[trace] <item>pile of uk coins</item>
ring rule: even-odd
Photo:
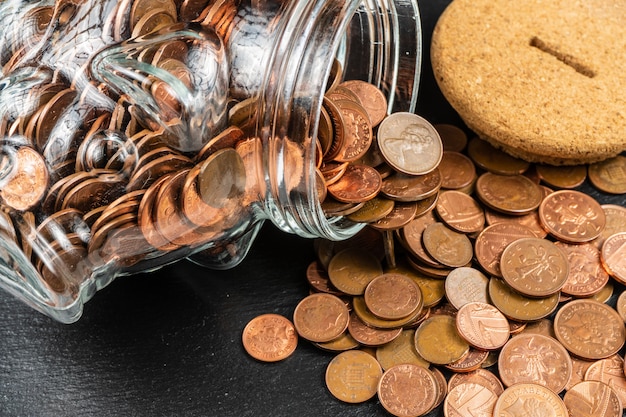
[[[299,337],[324,350],[337,353],[326,368],[326,386],[331,395],[348,404],[376,400],[392,416],[446,415],[450,416],[622,416],[626,401],[626,382],[623,349],[626,338],[626,292],[612,293],[626,284],[626,207],[614,204],[600,204],[592,197],[575,189],[587,180],[603,194],[626,194],[626,157],[620,156],[588,166],[562,167],[535,165],[510,157],[453,125],[432,125],[443,144],[443,156],[435,168],[426,174],[409,175],[383,156],[383,162],[375,168],[383,178],[378,194],[365,202],[346,202],[345,215],[368,225],[354,237],[343,242],[315,241],[316,258],[305,271],[312,292],[296,305],[292,320],[278,315],[262,315],[252,319],[243,332],[244,347],[254,358],[264,361],[285,359],[295,351]],[[271,346],[257,336],[260,328],[278,326],[278,337]],[[379,126],[378,145],[394,134],[380,133],[384,125]]]

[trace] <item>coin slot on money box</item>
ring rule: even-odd
[[[89,0],[84,2],[7,0],[0,3],[0,177],[0,286],[42,313],[67,324],[78,320],[88,299],[118,276],[153,270],[184,258],[214,269],[232,268],[242,261],[266,219],[284,231],[309,238],[346,239],[364,227],[345,217],[345,212],[324,209],[319,168],[333,141],[328,137],[338,120],[323,104],[328,91],[347,81],[359,81],[377,90],[385,104],[375,117],[378,124],[385,113],[414,111],[416,105],[422,52],[420,18],[416,1],[386,0],[295,0],[191,2],[132,0]],[[351,97],[334,98],[338,111],[350,112],[349,127],[364,132],[365,140],[334,149],[343,165],[361,156],[371,136],[364,107],[350,106]]]
[[[592,69],[582,63],[575,57],[559,50],[559,48],[546,42],[535,36],[530,39],[529,45],[538,49],[554,57],[561,62],[570,67],[582,75],[589,78],[594,78],[596,74]]]

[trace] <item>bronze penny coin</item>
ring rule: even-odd
[[[310,263],[306,271],[306,277],[309,284],[315,291],[334,294],[335,295],[344,295],[335,288],[331,283],[326,270],[320,262],[316,260]]]
[[[444,152],[448,151],[460,153],[466,148],[468,141],[467,135],[460,127],[450,124],[441,123],[433,125],[439,134],[442,141]]]
[[[457,309],[461,308],[466,304],[472,302],[489,303],[488,287],[489,279],[483,273],[476,269],[471,267],[460,267],[452,270],[445,279],[445,292],[447,300]]]
[[[494,408],[493,417],[506,417],[512,415],[528,415],[529,410],[538,410],[543,416],[560,417],[569,417],[568,411],[561,397],[548,388],[536,383],[520,383],[509,387],[499,396]]]
[[[356,247],[354,248],[346,248],[335,254],[330,261],[328,268],[328,273],[331,283],[339,290],[346,294],[353,295],[360,295],[364,293],[367,286],[371,281],[382,274],[383,270],[379,260],[374,256],[368,252]]]
[[[368,309],[363,296],[355,296],[352,300],[352,304],[353,310],[364,323],[369,326],[380,329],[394,329],[409,325],[409,324],[414,322],[419,317],[423,310],[418,309],[411,315],[400,319],[392,320],[382,319],[375,315]]]
[[[344,173],[338,181],[327,186],[328,193],[338,201],[350,203],[356,203],[366,201],[375,197],[381,189],[382,183],[382,179],[380,175],[374,168],[364,165],[349,165]]]
[[[448,391],[451,391],[456,386],[463,383],[473,383],[481,385],[487,388],[498,396],[501,395],[504,390],[502,383],[494,373],[486,369],[479,369],[465,373],[456,373],[450,376],[448,383]]]
[[[450,189],[459,190],[469,186],[477,179],[476,169],[473,162],[466,156],[460,152],[444,151],[442,159],[438,166],[442,179],[441,187],[445,189]]]
[[[130,12],[130,25],[131,29],[135,27],[141,18],[152,10],[157,9],[169,14],[175,22],[178,18],[177,7],[173,0],[133,0]]]
[[[551,235],[560,240],[572,243],[582,243],[591,241],[599,236],[605,226],[606,220],[604,212],[600,204],[591,196],[576,190],[561,190],[552,193],[544,198],[539,208],[540,219],[543,226]]]
[[[419,286],[423,300],[423,308],[429,308],[439,303],[445,296],[445,281],[440,279],[435,279],[427,276],[412,268],[404,261],[400,260],[395,268],[386,269],[388,273],[400,273],[412,279]]]
[[[476,348],[482,350],[495,350],[501,348],[508,341],[510,334],[509,322],[506,318],[497,308],[492,305],[480,302],[469,302],[461,307],[457,313],[456,318],[456,324],[459,334],[471,345]]]
[[[347,403],[361,403],[370,399],[376,395],[379,382],[383,373],[381,367],[373,356],[361,350],[350,350],[336,355],[329,363],[326,369],[325,376],[326,385],[331,394],[336,398]]]
[[[580,299],[568,302],[561,307],[555,316],[554,321],[555,334],[557,338],[572,354],[585,359],[594,360],[606,358],[618,352],[622,347],[626,339],[626,330],[624,322],[618,313],[611,307],[605,304],[586,299]]]
[[[609,275],[603,267],[601,261],[600,252],[592,243],[578,244],[569,244],[562,242],[555,242],[556,246],[566,254],[569,265],[569,273],[565,284],[561,290],[563,293],[577,297],[587,297],[597,293],[605,286],[609,279]]]
[[[621,194],[626,193],[626,157],[622,155],[618,155],[603,161],[590,164],[588,168],[588,174],[590,182],[599,190],[607,193],[616,194]]]
[[[151,33],[169,25],[175,23],[175,19],[165,10],[157,8],[147,11],[137,22],[132,30],[131,37],[134,38]]]
[[[483,385],[470,382],[466,382],[458,385],[449,391],[444,403],[444,416],[448,417],[457,416],[489,417],[493,417],[493,409],[498,398],[495,393]]]
[[[373,279],[367,286],[364,293],[364,300],[370,312],[383,319],[394,320],[403,318],[412,314],[423,306],[423,299],[419,286],[408,277],[395,273],[385,273]]]
[[[616,391],[607,384],[599,381],[582,381],[569,389],[564,395],[563,400],[569,412],[569,417],[582,417],[591,415],[601,417],[621,417],[623,414],[623,408],[622,403]]]
[[[293,314],[293,323],[299,335],[309,341],[322,343],[330,341],[340,336],[348,327],[350,315],[346,304],[339,298],[331,294],[317,293],[308,296],[301,300],[296,307]]]
[[[626,403],[626,378],[624,371],[625,361],[618,353],[607,358],[593,362],[587,369],[584,376],[584,381],[599,381],[608,385],[614,389],[621,401],[622,405]]]
[[[387,114],[387,101],[386,97],[379,88],[370,83],[360,80],[348,80],[340,83],[339,86],[343,87],[350,90],[359,98],[359,102],[362,104],[366,111],[372,126],[374,127],[381,123]]]
[[[577,384],[585,379],[585,375],[587,370],[595,361],[589,361],[578,358],[575,356],[571,356],[573,366],[573,370],[570,379],[566,385],[565,389],[568,390]]]
[[[63,199],[60,209],[75,208],[82,212],[87,212],[94,208],[103,205],[107,205],[121,196],[125,191],[125,182],[121,176],[117,174],[102,174],[81,182],[69,190]]]
[[[492,209],[507,214],[519,215],[526,214],[536,209],[542,201],[543,195],[539,186],[523,175],[501,175],[487,172],[479,176],[476,183],[476,194],[479,200]]]
[[[428,213],[415,218],[404,226],[402,229],[402,235],[404,239],[404,246],[410,253],[421,261],[430,266],[435,267],[441,266],[441,264],[430,256],[426,251],[423,245],[422,235],[424,231],[429,225],[437,222],[437,220],[432,212],[426,212]]]
[[[350,320],[348,326],[348,331],[352,338],[362,345],[366,346],[375,347],[389,343],[398,337],[402,331],[402,328],[384,329],[371,327],[367,325],[353,312],[350,316]]]
[[[5,204],[15,210],[20,211],[24,211],[29,210],[37,205],[43,198],[48,187],[49,177],[48,169],[44,160],[41,155],[31,148],[23,145],[5,157],[10,158],[12,169],[8,176],[4,179],[2,187],[0,191],[0,196]]]
[[[331,352],[341,352],[350,350],[358,348],[361,345],[346,331],[344,334],[333,340],[328,342],[318,343],[312,343],[317,347],[323,350]]]
[[[57,93],[46,103],[37,119],[37,125],[35,131],[35,137],[37,149],[42,150],[44,149],[51,133],[64,112],[76,99],[76,91],[72,89],[68,88]]]
[[[501,272],[504,279],[514,290],[531,297],[547,297],[560,291],[567,281],[569,273],[569,265],[568,258],[556,244],[546,239],[532,238],[522,238],[510,243],[502,252],[500,263]]]
[[[547,297],[539,298],[533,298],[525,296],[516,291],[512,288],[503,280],[498,278],[492,277],[489,283],[489,295],[492,302],[508,319],[520,321],[532,321],[541,319],[547,317],[556,310],[559,302],[559,293]]]
[[[587,165],[558,166],[541,164],[536,164],[535,167],[539,179],[549,186],[558,189],[572,189],[581,185],[585,180],[587,176]]]
[[[138,210],[137,219],[141,232],[148,243],[158,250],[166,251],[170,251],[178,248],[179,246],[172,243],[162,235],[156,226],[155,205],[161,186],[167,182],[174,174],[170,173],[161,177],[152,184],[146,191],[142,199]]]
[[[604,267],[611,276],[621,283],[626,283],[626,232],[619,232],[608,237],[603,243],[601,253],[601,260]]]
[[[498,359],[498,371],[504,386],[508,387],[522,383],[534,383],[544,386],[557,394],[563,390],[570,377],[572,370],[572,363],[568,351],[555,339],[537,334],[520,334],[510,339],[501,350]]]
[[[481,231],[484,227],[485,221],[484,211],[479,203],[472,197],[462,192],[453,190],[451,190],[440,193],[436,206],[436,210],[439,217],[446,225],[456,231],[463,233],[472,233]]]
[[[469,352],[469,345],[459,334],[456,328],[455,318],[451,316],[438,314],[430,317],[423,322],[417,329],[415,335],[415,344],[418,354],[430,363],[445,365],[463,358]]]
[[[244,132],[239,127],[231,125],[219,133],[205,144],[198,152],[195,157],[195,160],[199,162],[206,159],[210,155],[221,149],[230,148],[235,148],[238,143],[244,140]]]
[[[495,147],[485,140],[475,137],[468,142],[467,153],[468,155],[476,165],[486,171],[500,175],[518,175],[527,171],[530,165],[527,161],[514,157]]]
[[[409,175],[397,173],[388,177],[383,180],[380,192],[390,199],[403,202],[420,201],[437,194],[441,187],[441,177],[439,169],[436,168],[424,175]]]
[[[332,99],[325,97],[323,99],[322,105],[330,118],[332,134],[332,140],[327,150],[324,155],[324,160],[329,161],[338,156],[345,141],[346,130],[342,112]]]
[[[390,214],[394,207],[394,201],[380,196],[376,196],[370,200],[366,201],[363,206],[354,212],[346,215],[347,218],[355,222],[366,223],[370,223],[375,222],[384,218]]]
[[[501,277],[502,275],[500,261],[502,253],[507,246],[514,241],[523,238],[536,237],[532,230],[524,226],[517,224],[504,222],[488,226],[477,236],[474,245],[475,256],[478,263],[486,272],[494,276]]]
[[[601,206],[605,214],[606,221],[604,228],[598,237],[590,242],[593,244],[599,249],[601,249],[602,245],[607,238],[615,233],[626,232],[626,207],[614,204],[603,204]]]
[[[497,223],[512,223],[523,226],[531,230],[536,237],[545,238],[548,234],[541,224],[538,211],[536,210],[524,215],[509,215],[502,213],[500,213],[490,209],[485,209],[485,215],[486,223],[489,225],[493,225]]]
[[[443,147],[438,133],[432,125],[425,119],[413,113],[403,112],[398,112],[390,115],[381,122],[378,128],[378,144],[382,155],[388,164],[398,171],[410,175],[424,175],[435,169],[441,160],[443,152]]]
[[[391,211],[384,217],[376,221],[370,223],[369,226],[374,229],[382,231],[388,231],[397,230],[403,227],[413,220],[417,211],[417,203],[409,202],[396,202]]]
[[[422,238],[424,247],[430,256],[442,264],[451,267],[461,267],[467,265],[471,260],[473,256],[473,250],[472,245],[468,237],[464,234],[452,230],[442,223],[437,222],[426,227],[423,232]]]
[[[386,370],[380,379],[377,390],[378,394],[378,398],[384,408],[392,415],[398,417],[420,416],[431,410],[436,403],[438,395],[438,389],[437,382],[432,372],[421,366],[413,364],[398,364]]]
[[[325,161],[319,168],[325,180],[327,186],[337,182],[345,173],[349,165],[349,162]]]
[[[373,139],[372,127],[368,116],[365,109],[359,104],[352,101],[344,100],[338,100],[334,102],[342,113],[344,123],[345,135],[343,143],[338,154],[334,159],[337,161],[346,161],[350,162],[355,161],[365,155],[371,144]]]
[[[358,211],[364,206],[366,202],[354,203],[348,203],[340,202],[331,197],[327,195],[325,199],[321,204],[322,209],[327,217],[343,216],[347,216]]]
[[[428,368],[430,364],[418,354],[415,348],[414,341],[415,329],[401,329],[401,334],[390,342],[380,346],[376,350],[376,357],[384,371],[398,364],[405,363],[410,363],[427,368]]]
[[[244,348],[249,355],[258,360],[265,362],[276,362],[287,358],[296,350],[298,337],[293,324],[289,319],[277,314],[264,314],[254,318],[248,322],[242,333],[242,340]]]
[[[489,356],[489,351],[477,349],[470,347],[466,355],[464,355],[461,359],[444,365],[445,368],[457,373],[464,373],[473,371],[481,368]]]
[[[162,176],[169,173],[175,173],[182,169],[187,169],[193,165],[191,159],[181,155],[173,154],[169,154],[157,158],[138,168],[129,179],[126,188],[129,191],[133,191],[139,189],[147,188]]]

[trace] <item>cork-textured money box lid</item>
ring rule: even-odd
[[[530,0],[521,2],[508,0],[454,0],[442,14],[433,33],[431,52],[432,65],[436,80],[444,95],[468,126],[482,138],[512,155],[529,161],[559,165],[569,165],[594,162],[617,155],[626,148],[626,73],[622,70],[626,65],[626,3],[615,0]]]

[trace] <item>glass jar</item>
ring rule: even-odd
[[[28,304],[58,321],[70,323],[79,319],[85,302],[117,276],[150,271],[185,258],[215,269],[233,268],[244,258],[265,219],[288,233],[337,240],[352,236],[363,227],[340,216],[327,216],[322,208],[316,185],[317,139],[323,100],[331,79],[340,72],[340,79],[366,81],[384,91],[390,112],[415,110],[421,59],[421,29],[416,0],[193,0],[56,0],[6,0],[0,7],[0,62],[2,69],[0,84],[0,201],[0,286]]]

